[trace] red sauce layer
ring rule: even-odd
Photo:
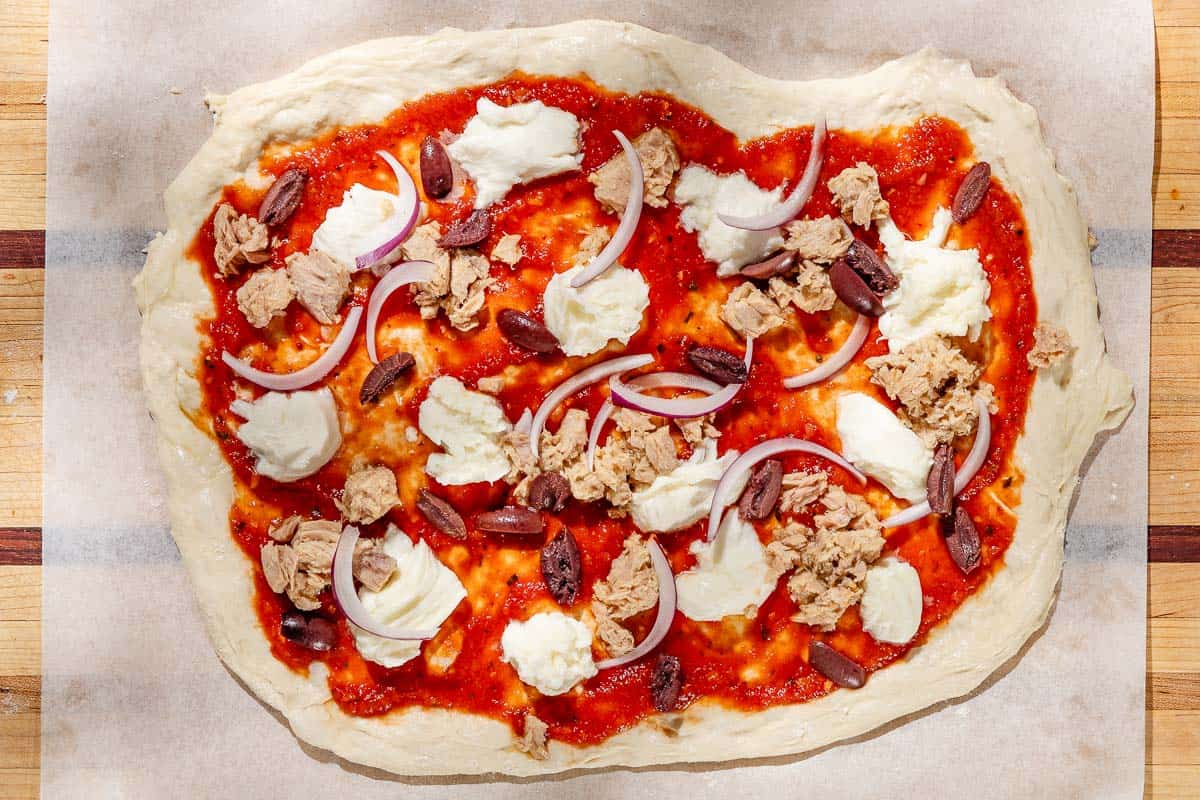
[[[597,743],[653,713],[648,688],[653,658],[602,673],[563,697],[541,697],[521,685],[512,668],[500,661],[499,637],[506,624],[549,596],[535,566],[540,543],[521,544],[472,531],[466,543],[448,539],[413,511],[413,483],[423,483],[423,457],[400,456],[371,437],[379,426],[413,419],[433,375],[414,375],[404,402],[364,410],[354,398],[368,366],[361,333],[350,356],[325,383],[336,391],[346,442],[341,453],[315,476],[285,485],[260,476],[229,423],[235,378],[220,361],[221,351],[256,353],[259,366],[271,367],[274,349],[286,339],[316,354],[331,337],[294,303],[283,325],[260,331],[246,324],[234,297],[241,280],[216,278],[211,225],[203,226],[189,254],[202,265],[215,299],[217,316],[201,325],[209,341],[201,369],[205,418],[234,472],[238,496],[230,514],[232,534],[258,572],[257,609],[275,656],[301,672],[317,659],[329,666],[332,697],[346,713],[370,717],[413,706],[450,708],[508,720],[516,725],[529,709],[549,724],[551,738],[573,743]],[[496,264],[483,327],[466,335],[455,332],[440,319],[426,323],[426,339],[439,350],[439,373],[457,376],[468,385],[509,365],[525,365],[527,380],[500,395],[510,419],[535,406],[562,375],[595,360],[532,355],[509,346],[491,322],[499,308],[514,307],[540,313],[541,292],[553,273],[567,267],[581,235],[555,233],[562,209],[611,228],[616,220],[598,210],[585,175],[618,152],[612,129],[634,136],[656,125],[672,133],[683,160],[723,173],[742,170],[763,187],[798,179],[808,155],[811,129],[792,129],[743,144],[697,109],[660,94],[612,94],[587,81],[517,76],[495,84],[425,98],[399,109],[382,124],[337,130],[308,143],[268,152],[260,166],[271,174],[302,165],[311,176],[298,211],[281,232],[271,267],[281,268],[288,253],[307,250],[315,227],[355,181],[390,191],[395,186],[375,150],[412,153],[423,136],[462,129],[482,95],[503,105],[537,99],[572,112],[583,122],[583,171],[515,188],[493,211],[493,235],[480,249],[486,254],[503,233],[522,233],[526,256],[515,271]],[[965,578],[951,561],[935,521],[889,531],[888,546],[920,571],[926,604],[920,634],[906,647],[878,643],[863,631],[856,607],[846,613],[835,631],[824,635],[789,620],[795,608],[782,584],[753,618],[701,624],[680,616],[659,651],[678,656],[687,675],[680,706],[702,701],[748,710],[811,700],[834,689],[807,664],[808,641],[817,635],[874,672],[903,657],[989,578],[1012,540],[1014,520],[1006,508],[1018,505],[1021,479],[1012,451],[1021,432],[1032,379],[1023,359],[1037,316],[1019,202],[995,180],[979,212],[953,234],[962,247],[977,247],[991,283],[992,319],[980,348],[999,406],[989,460],[963,496],[984,540],[983,567]],[[279,621],[289,602],[268,589],[257,560],[271,523],[291,514],[337,519],[334,500],[354,456],[388,464],[399,474],[404,505],[365,531],[379,536],[389,520],[427,542],[460,576],[514,554],[518,567],[468,591],[487,593],[489,614],[473,613],[471,602],[462,602],[425,650],[462,647],[452,667],[442,672],[420,657],[395,670],[362,660],[343,621],[338,645],[329,653],[308,652],[279,635]],[[683,354],[693,341],[741,350],[741,341],[712,315],[695,313],[707,298],[723,298],[734,282],[718,280],[673,206],[647,209],[623,263],[646,276],[652,301],[642,328],[625,350],[657,354],[659,369],[688,369]],[[825,181],[860,160],[875,166],[896,224],[911,236],[922,236],[935,205],[946,205],[973,158],[965,131],[946,119],[926,118],[909,127],[866,135],[831,130],[821,180],[804,216],[836,215]],[[771,355],[800,345],[822,354],[835,351],[846,331],[844,308],[833,314],[797,314],[797,324],[760,340],[750,384],[718,418],[721,452],[787,433],[838,447],[830,415],[820,413],[808,393],[783,390],[781,370]],[[634,527],[630,521],[609,519],[602,504],[572,504],[547,529],[547,538],[569,525],[583,550],[585,585],[581,608]],[[469,517],[504,502],[507,485],[435,487]],[[691,565],[688,546],[703,535],[703,524],[658,537],[678,572]],[[887,400],[868,380],[862,359],[887,351],[874,333],[850,370],[859,390]],[[225,200],[254,215],[263,191],[239,184],[226,188]],[[828,470],[832,479],[857,490],[839,470],[820,460],[798,456],[785,459],[785,469]],[[448,221],[470,213],[470,194],[454,204],[429,203],[430,218]],[[416,308],[400,292],[385,311],[389,320],[417,324]],[[351,303],[362,304],[374,278],[358,274]],[[589,389],[572,403],[594,412],[604,395]],[[649,630],[651,611],[631,625],[637,638]],[[328,597],[322,614],[341,619]],[[855,233],[875,245],[874,232]]]

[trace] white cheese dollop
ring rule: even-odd
[[[340,446],[342,440],[334,398],[328,387],[316,390],[286,393],[269,392],[252,402],[237,400],[231,404],[231,410],[245,419],[236,435],[257,456],[256,469],[260,474],[281,482],[290,482],[312,475],[327,463]]]
[[[877,641],[898,644],[908,643],[917,632],[921,623],[923,607],[923,594],[918,573],[909,563],[890,556],[879,561],[868,569],[860,610],[864,629]]]
[[[697,560],[696,566],[676,577],[678,609],[688,618],[699,621],[717,621],[727,616],[747,614],[750,609],[761,606],[775,588],[776,581],[768,568],[765,551],[753,526],[741,520],[737,510],[728,511],[712,543],[699,540],[690,547]]]
[[[385,586],[377,592],[360,586],[359,597],[374,621],[387,625],[395,625],[410,629],[436,629],[447,619],[467,593],[455,573],[439,561],[434,553],[422,539],[414,545],[407,534],[390,524],[383,545],[383,550],[396,561],[396,570]],[[394,640],[377,637],[351,624],[351,630],[358,650],[364,658],[387,667],[398,667],[420,654],[422,642]]]
[[[502,199],[512,186],[579,168],[582,162],[579,144],[579,122],[575,116],[561,109],[546,106],[540,100],[503,107],[485,98],[480,98],[476,104],[477,114],[466,125],[462,134],[446,147],[447,151],[465,170],[474,182],[476,190],[475,208],[483,208]]]
[[[442,454],[430,454],[425,465],[425,472],[444,485],[457,485],[500,480],[509,470],[509,461],[500,444],[500,440],[512,427],[497,400],[489,395],[469,390],[456,378],[442,375],[431,384],[428,395],[419,408],[418,425],[421,432],[444,450]]]
[[[679,220],[686,231],[698,233],[698,244],[706,259],[718,264],[717,274],[722,277],[734,274],[740,267],[761,260],[783,245],[783,238],[778,228],[761,231],[744,230],[726,225],[717,217],[718,212],[742,216],[752,216],[772,210],[781,203],[781,187],[768,191],[761,189],[741,172],[720,176],[703,167],[691,165],[681,172],[675,187],[675,201],[683,206]]]
[[[625,345],[640,328],[643,314],[649,303],[649,287],[640,272],[615,264],[579,289],[569,287],[570,280],[585,267],[575,267],[555,275],[546,286],[543,299],[545,324],[558,340],[564,353],[569,356],[584,356],[600,351],[613,339]]]
[[[900,280],[898,288],[882,298],[885,312],[878,321],[881,334],[888,339],[890,352],[899,352],[907,345],[927,335],[968,336],[973,341],[980,335],[982,324],[992,317],[988,304],[990,286],[976,250],[953,250],[943,248],[952,220],[950,211],[940,207],[935,213],[929,234],[924,240],[909,241],[889,217],[878,222],[879,237],[885,247],[887,263]]]
[[[680,530],[689,527],[708,515],[717,483],[728,467],[738,456],[737,451],[731,451],[718,458],[716,440],[706,439],[695,450],[690,458],[668,473],[657,476],[650,485],[633,493],[630,511],[634,524],[643,532],[664,532]]]
[[[598,673],[591,654],[592,632],[584,623],[560,612],[543,612],[534,615],[524,622],[515,620],[508,623],[501,637],[502,660],[515,668],[520,679],[546,696],[561,695],[580,682]]]
[[[394,231],[383,225],[395,211],[397,200],[395,195],[359,184],[355,184],[345,191],[341,205],[328,210],[325,219],[313,234],[311,249],[319,250],[353,269],[357,257],[366,254],[386,241]]]
[[[848,393],[838,397],[836,426],[842,447],[842,455],[862,471],[880,481],[894,496],[913,502],[921,501],[926,495],[926,480],[932,464],[932,452],[922,439],[906,426],[885,406],[867,395],[859,393]]]

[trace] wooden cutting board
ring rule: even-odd
[[[1195,354],[1200,337],[1200,0],[1155,0],[1158,53],[1158,107],[1152,316],[1149,551],[1147,793],[1154,798],[1200,798],[1200,358]],[[46,87],[48,0],[0,4],[0,798],[37,798],[39,781],[42,341]]]

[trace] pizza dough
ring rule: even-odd
[[[546,28],[470,33],[448,29],[432,36],[375,40],[321,57],[282,78],[209,99],[217,121],[213,135],[166,192],[169,231],[155,239],[136,287],[143,316],[141,356],[147,401],[158,426],[158,449],[169,483],[172,531],[190,574],[210,636],[221,659],[260,697],[285,716],[298,737],[349,760],[401,774],[550,773],[572,768],[738,759],[804,752],[866,732],[937,702],[968,693],[1013,656],[1046,619],[1061,569],[1066,516],[1080,465],[1098,431],[1117,426],[1132,405],[1131,385],[1106,356],[1089,259],[1087,231],[1070,185],[1056,171],[1032,108],[1015,99],[1000,80],[975,77],[969,65],[925,50],[854,78],[799,82],[774,81],[749,72],[714,50],[629,24],[584,21]],[[307,680],[273,657],[254,610],[253,566],[228,535],[233,479],[215,443],[191,422],[201,402],[194,372],[201,341],[193,321],[213,313],[211,296],[198,267],[184,253],[226,185],[240,179],[263,188],[269,179],[257,173],[257,158],[269,142],[303,140],[329,127],[377,121],[409,99],[502,78],[513,71],[562,75],[586,74],[606,88],[623,92],[662,90],[698,107],[743,139],[813,122],[820,112],[832,127],[869,131],[935,113],[956,121],[1025,211],[1040,318],[1064,328],[1077,347],[1068,369],[1039,370],[1017,455],[1025,476],[1017,529],[1002,569],[903,661],[880,671],[859,691],[839,691],[807,703],[745,713],[700,703],[681,712],[677,735],[648,720],[591,748],[551,741],[548,760],[534,760],[515,749],[511,728],[490,718],[431,709],[411,709],[372,719],[345,715],[331,699],[320,665]]]

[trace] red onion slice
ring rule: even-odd
[[[621,131],[613,131],[624,151],[630,167],[630,188],[626,206],[618,226],[612,238],[587,266],[571,279],[568,286],[578,289],[600,275],[612,265],[624,251],[631,241],[639,222],[643,207],[644,175],[640,160],[633,146]]]
[[[374,365],[379,363],[376,346],[376,334],[379,315],[388,298],[401,287],[418,282],[429,282],[434,276],[436,266],[427,260],[405,262],[395,266],[378,281],[373,289],[367,306],[366,319],[366,346],[370,360]]]
[[[222,352],[222,361],[236,374],[246,380],[266,389],[276,391],[292,391],[301,389],[324,378],[340,363],[352,345],[364,309],[357,306],[350,309],[339,333],[323,354],[309,365],[291,373],[272,373],[257,369],[226,351]]]
[[[602,670],[618,667],[636,660],[650,652],[661,643],[668,633],[673,623],[677,604],[677,594],[674,576],[669,562],[660,545],[653,539],[648,539],[647,546],[659,585],[658,610],[654,624],[646,637],[630,651],[620,656],[603,660],[596,663],[597,669]]]
[[[652,363],[654,359],[647,353],[614,358],[591,366],[566,379],[547,395],[533,417],[529,433],[531,453],[537,461],[540,435],[549,416],[562,400],[589,385],[612,375],[638,368]]]
[[[668,418],[689,418],[700,417],[720,410],[728,405],[740,391],[744,384],[729,384],[703,398],[663,398],[640,393],[630,384],[622,383],[617,375],[609,380],[611,399],[615,405],[630,408],[638,411]],[[749,371],[753,356],[753,337],[747,340],[744,360]]]
[[[372,617],[355,591],[353,577],[353,554],[360,534],[356,527],[348,526],[343,529],[335,550],[332,565],[332,591],[337,606],[351,623],[372,635],[391,640],[427,640],[437,635],[437,630],[416,630],[381,624]]]
[[[397,159],[386,151],[380,150],[375,153],[385,161],[395,174],[398,186],[396,196],[397,208],[382,225],[395,229],[383,243],[366,253],[357,257],[355,261],[355,270],[361,270],[373,267],[386,258],[411,234],[419,217],[421,206],[414,181]]]
[[[954,492],[956,496],[963,491],[985,462],[991,442],[991,432],[990,415],[987,401],[976,394],[975,402],[979,420],[975,438],[972,447],[963,463],[955,473]],[[922,519],[930,514],[931,510],[926,499],[883,520],[882,525],[889,528],[902,526]]]
[[[760,215],[744,217],[718,213],[718,217],[725,225],[742,229],[761,231],[778,227],[796,218],[810,198],[818,181],[824,157],[824,149],[826,134],[826,122],[822,117],[814,125],[811,149],[805,170],[800,181],[792,192],[779,207]]]
[[[725,508],[737,500],[741,490],[742,480],[756,464],[775,455],[790,452],[803,452],[823,457],[844,469],[860,482],[866,484],[867,477],[839,454],[823,446],[806,440],[789,437],[782,437],[765,441],[751,448],[737,458],[723,474],[714,492],[705,540],[711,542],[717,534]]]
[[[594,459],[603,427],[616,409],[610,397],[606,399],[598,411],[590,429],[587,447],[585,456],[587,469],[591,472],[594,468]]]
[[[615,405],[658,416],[669,418],[691,418],[703,416],[720,410],[728,405],[742,388],[743,384],[730,384],[721,388],[718,392],[701,398],[689,397],[666,398],[642,394],[621,381],[614,375],[609,382],[611,397]]]
[[[670,372],[663,372],[644,375],[633,378],[626,385],[632,389],[667,388],[683,388],[710,394],[721,390],[721,385],[703,377],[686,373]],[[595,417],[590,429],[586,455],[586,462],[588,470],[594,469],[594,457],[603,427],[616,409],[612,399],[608,398],[602,404]]]
[[[786,389],[799,389],[833,377],[852,361],[867,340],[871,327],[871,319],[865,315],[859,314],[851,332],[846,340],[838,350],[813,369],[795,376],[784,379],[783,384]]]
[[[532,426],[532,413],[528,407],[523,410],[514,426],[514,431],[518,433],[522,433],[527,435],[530,431]]]

